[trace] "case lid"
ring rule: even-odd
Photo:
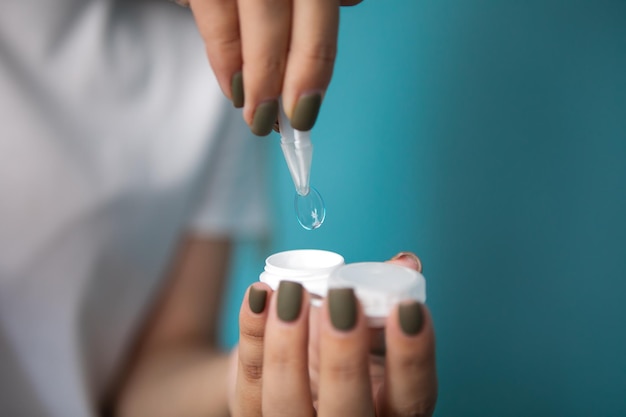
[[[409,268],[389,263],[379,262],[364,262],[344,265],[334,270],[330,276],[328,288],[354,288],[356,295],[360,301],[368,318],[370,326],[383,326],[386,318],[392,308],[399,302],[405,300],[416,300],[423,303],[426,299],[425,278],[418,272]]]

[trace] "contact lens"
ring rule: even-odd
[[[313,187],[309,187],[309,193],[302,195],[296,192],[294,203],[295,211],[298,221],[303,228],[307,230],[313,230],[319,228],[325,220],[325,207],[323,199],[317,190]]]

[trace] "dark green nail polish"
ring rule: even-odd
[[[242,71],[236,73],[232,76],[231,83],[231,88],[232,100],[234,107],[239,108],[244,107],[244,93],[243,80]]]
[[[251,129],[254,134],[260,136],[266,136],[271,132],[278,115],[278,100],[271,100],[258,105],[255,112]]]
[[[302,301],[302,292],[303,288],[301,284],[289,281],[281,281],[278,288],[277,309],[278,316],[282,321],[289,322],[296,320],[300,313]]]
[[[398,312],[400,325],[404,333],[410,336],[417,335],[421,330],[423,326],[424,320],[423,312],[421,306],[418,302],[412,302],[407,304],[400,304]]]
[[[314,126],[320,109],[322,99],[321,94],[317,93],[300,97],[295,107],[292,117],[290,121],[293,128],[302,131],[308,131]]]
[[[251,286],[250,291],[248,296],[249,306],[252,311],[257,314],[261,313],[265,308],[267,295],[267,291],[255,288]]]
[[[336,329],[346,331],[350,330],[355,326],[357,318],[357,308],[356,299],[352,288],[339,288],[329,290],[328,295],[328,299],[331,322]]]

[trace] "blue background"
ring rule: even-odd
[[[312,181],[325,197],[328,211],[325,226],[311,233],[299,228],[292,212],[293,188],[275,136],[271,154],[273,233],[270,243],[240,243],[226,314],[225,340],[230,346],[237,341],[237,307],[246,286],[257,278],[267,254],[282,250],[307,247],[334,250],[344,255],[348,261],[385,260],[401,250],[412,250],[422,257],[428,282],[428,303],[436,323],[440,390],[436,416],[626,416],[626,2],[577,1],[366,1],[360,6],[343,10],[336,70],[313,135],[315,147]]]

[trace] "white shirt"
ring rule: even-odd
[[[166,1],[48,0],[4,0],[0,7],[0,416],[80,417],[94,415],[94,404],[120,365],[121,358],[162,279],[176,242],[185,231],[225,235],[261,233],[264,225],[264,214],[260,141],[250,135],[239,114],[222,95],[206,61],[204,49],[189,12]]]

